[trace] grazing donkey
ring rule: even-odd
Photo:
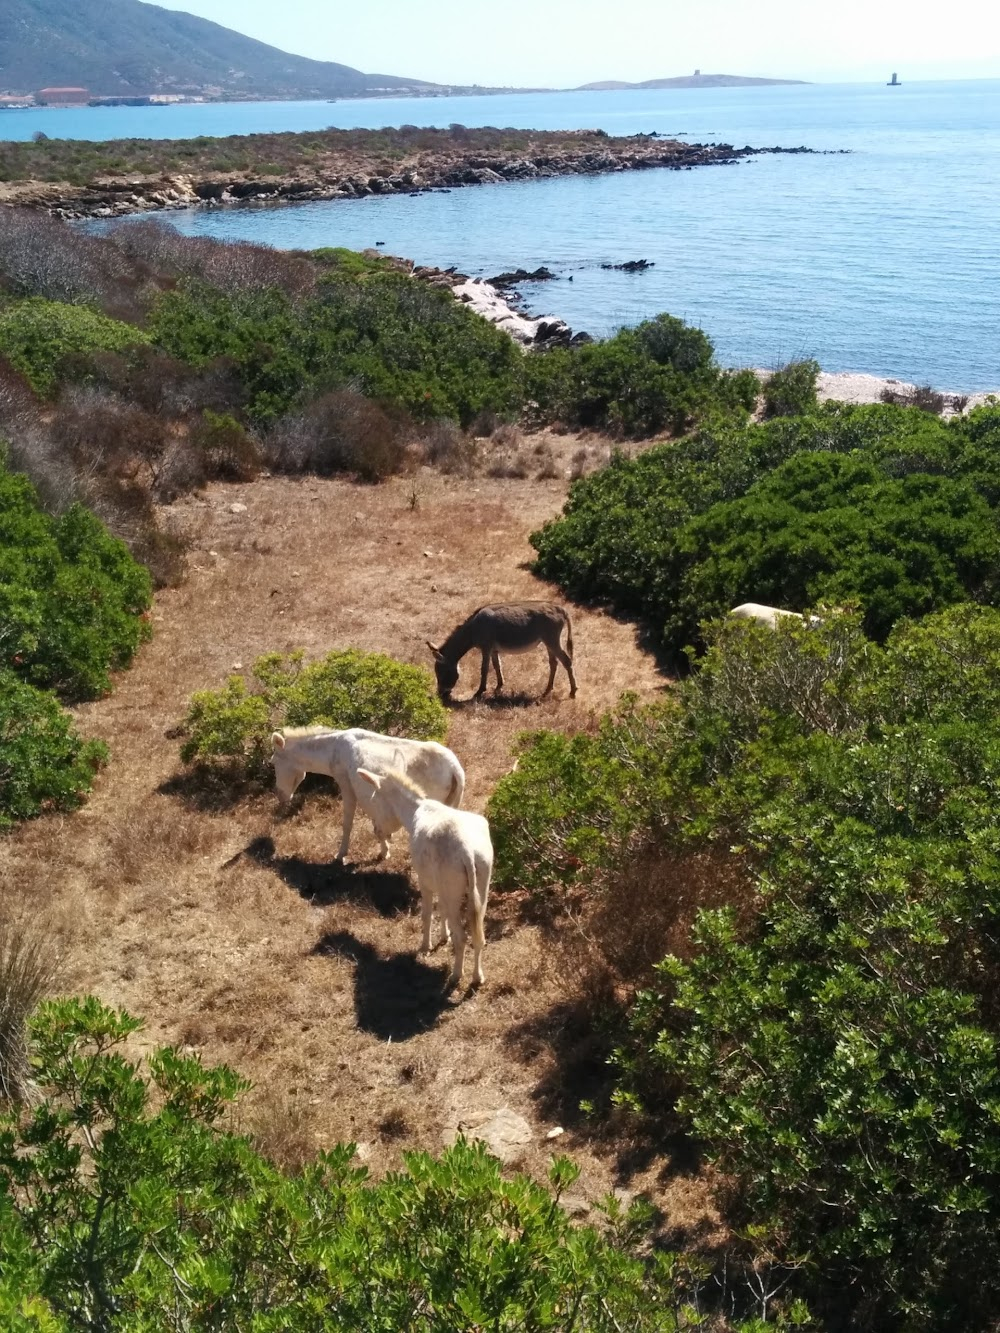
[[[395,766],[420,783],[422,789],[448,806],[459,807],[464,793],[465,773],[454,752],[435,742],[390,737],[358,728],[338,731],[322,726],[283,729],[272,734],[272,755],[279,801],[288,802],[308,771],[333,776],[341,792],[343,806],[341,843],[336,860],[346,857],[357,804],[370,815],[381,844],[380,859],[387,857],[389,838],[402,825],[369,786],[356,778],[360,767],[382,774]]]
[[[792,618],[801,621],[805,619],[801,613],[750,602],[739,605],[732,609],[728,614],[734,617],[758,621],[774,629],[783,618]],[[812,628],[822,623],[821,618],[814,615],[810,615],[807,622]]]
[[[577,684],[573,669],[573,644],[571,623],[567,611],[558,604],[538,601],[481,606],[450,634],[439,647],[427,642],[434,657],[439,696],[447,703],[459,678],[459,660],[472,649],[479,648],[482,656],[480,685],[475,697],[480,698],[486,690],[490,661],[494,667],[498,693],[504,684],[499,652],[524,653],[540,643],[544,645],[549,656],[550,676],[542,698],[552,691],[558,662],[566,668],[570,683],[570,698],[577,694]],[[562,648],[560,641],[564,626],[566,630],[566,649]]]
[[[474,953],[473,985],[483,984],[482,957],[485,944],[484,921],[493,862],[493,851],[487,820],[476,813],[452,809],[436,800],[425,797],[419,786],[397,768],[379,775],[362,768],[356,774],[361,783],[367,784],[408,831],[411,855],[421,897],[423,934],[421,952],[430,952],[433,909],[436,898],[443,927],[440,943],[452,939],[453,965],[448,986],[458,985],[462,975],[466,943],[463,907],[468,902],[470,931]]]

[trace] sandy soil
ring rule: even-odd
[[[505,1150],[509,1163],[542,1174],[553,1150],[569,1152],[584,1169],[571,1206],[580,1213],[611,1187],[649,1191],[663,1209],[667,1230],[680,1241],[709,1240],[719,1230],[703,1177],[669,1151],[654,1157],[635,1141],[594,1136],[579,1111],[591,1034],[581,1027],[549,937],[499,893],[490,901],[485,986],[478,994],[443,995],[447,957],[416,958],[420,924],[402,833],[388,863],[377,865],[370,825],[358,819],[352,851],[359,864],[346,870],[332,864],[339,834],[339,801],[320,786],[291,818],[278,818],[273,796],[214,803],[187,780],[178,759],[177,727],[193,689],[215,687],[262,652],[303,647],[310,657],[349,644],[427,664],[426,639],[442,635],[482,601],[552,595],[527,569],[529,533],[563,505],[565,478],[455,480],[426,471],[367,489],[337,480],[271,478],[240,486],[216,485],[171,507],[167,521],[193,538],[190,576],[183,586],[156,596],[154,638],[108,698],[77,710],[80,729],[107,740],[113,757],[84,810],[28,823],[0,845],[0,879],[46,917],[63,953],[61,986],[67,992],[92,992],[147,1019],[141,1045],[171,1042],[234,1065],[255,1081],[239,1119],[277,1159],[292,1163],[340,1140],[352,1140],[375,1171],[397,1164],[405,1147],[439,1148],[457,1133],[512,1112],[526,1123]],[[468,770],[467,804],[480,811],[498,778],[512,766],[516,737],[525,727],[589,728],[626,688],[649,698],[670,687],[630,626],[601,613],[573,608],[579,696],[570,702],[562,677],[549,701],[534,702],[547,677],[544,654],[511,658],[505,665],[509,700],[455,708],[448,739]],[[456,694],[471,693],[470,665]]]
[[[864,373],[850,372],[820,372],[817,383],[817,394],[820,401],[833,400],[857,404],[875,403],[880,402],[883,391],[887,389],[903,394],[911,392],[918,387],[913,383],[892,378],[883,378]],[[949,408],[954,410],[956,399],[964,399],[966,410],[985,403],[991,394],[986,391],[970,395],[962,395],[944,390],[947,416]],[[1000,388],[995,392],[1000,396]]]

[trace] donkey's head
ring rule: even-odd
[[[296,790],[306,775],[306,769],[301,765],[301,761],[286,744],[286,738],[276,730],[272,735],[272,752],[271,761],[275,771],[275,782],[277,794],[281,802],[286,803],[290,802]]]
[[[427,641],[427,646],[433,654],[438,693],[443,702],[448,702],[452,692],[459,679],[460,671],[457,662],[443,655],[439,648]]]

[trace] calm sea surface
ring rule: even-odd
[[[1000,388],[1000,81],[824,86],[542,94],[489,97],[0,112],[0,137],[24,139],[40,128],[54,138],[160,137],[413,123],[559,128],[600,127],[613,134],[655,131],[693,140],[851,150],[850,155],[763,157],[732,166],[504,184],[432,194],[265,208],[162,214],[185,233],[249,239],[284,247],[334,245],[362,248],[384,240],[386,251],[480,275],[546,263],[560,280],[523,289],[534,313],[559,314],[575,328],[601,334],[665,309],[707,329],[724,364],[773,366],[800,355],[816,356],[826,370],[864,370],[962,391]],[[609,272],[599,266],[637,258],[653,260],[656,267],[638,276]]]

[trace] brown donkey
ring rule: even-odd
[[[566,668],[570,683],[570,698],[577,694],[577,684],[573,669],[573,642],[570,618],[565,609],[557,604],[539,601],[485,605],[477,609],[438,646],[427,643],[434,657],[438,689],[441,699],[447,703],[459,678],[459,660],[476,647],[482,654],[480,685],[475,697],[480,698],[486,690],[490,661],[494,666],[498,692],[504,688],[499,652],[518,653],[528,651],[541,642],[549,655],[550,676],[542,698],[552,691],[558,662]],[[561,646],[560,639],[564,626],[566,630],[566,649]]]

